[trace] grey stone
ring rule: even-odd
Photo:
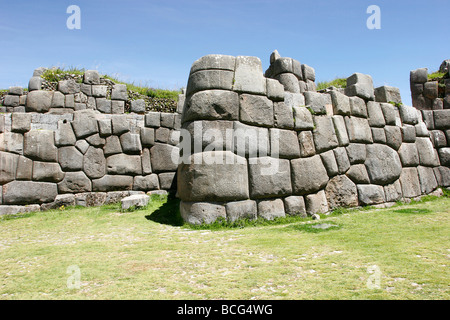
[[[246,159],[235,155],[229,151],[216,151],[214,152],[207,152],[191,155],[187,160],[178,167],[178,194],[182,201],[229,201],[244,200],[249,198],[248,176],[247,163]],[[156,171],[155,166],[152,161],[152,168]],[[152,160],[154,159],[152,152]]]
[[[308,80],[315,81],[315,72],[314,68],[311,67],[305,64],[302,64],[302,67],[303,79]]]
[[[161,117],[160,116],[160,112],[150,112],[145,115],[145,126],[148,127],[152,127],[157,128],[161,126],[161,122],[160,121]]]
[[[384,190],[382,186],[367,184],[369,185],[357,185],[358,197],[360,204],[364,206],[366,205],[370,205],[379,204],[385,202],[385,199]]]
[[[349,160],[351,164],[359,163],[363,163],[366,159],[366,145],[362,144],[353,143],[346,147],[346,149]]]
[[[399,180],[397,180],[392,184],[391,184],[384,186],[385,199],[387,203],[391,202],[394,202],[399,201],[402,197],[402,190],[401,185]]]
[[[256,57],[242,56],[237,56],[236,61],[233,88],[234,91],[240,92],[244,92],[258,94],[266,94],[266,79],[263,75],[262,66],[260,59]]]
[[[327,171],[329,177],[330,176],[331,177],[337,175],[339,171],[338,172],[338,167],[334,154],[333,149],[328,151],[320,154],[323,163]]]
[[[443,131],[439,130],[433,130],[432,132],[432,136],[431,136],[433,144],[435,148],[439,148],[446,147],[447,145],[447,141],[446,136]]]
[[[401,118],[404,124],[410,124],[415,125],[419,122],[418,113],[418,112],[416,108],[404,105],[400,105],[398,109],[399,109]]]
[[[436,110],[432,113],[434,113],[434,119],[435,129],[448,129],[450,122],[450,109],[445,109],[443,110]]]
[[[164,143],[168,143],[170,138],[170,129],[162,127],[155,129],[155,141],[158,142]]]
[[[266,84],[267,96],[268,98],[274,101],[282,101],[284,98],[284,87],[278,80],[267,78],[266,80]]]
[[[29,92],[37,90],[41,90],[44,79],[39,76],[32,76],[34,77],[30,78],[28,85],[28,88]]]
[[[367,145],[367,155],[365,163],[367,170],[371,183],[375,184],[379,184],[383,185],[391,183],[399,178],[401,171],[402,167],[400,159],[396,151],[388,146],[380,144],[373,144],[371,145]]]
[[[345,121],[350,142],[357,143],[372,143],[373,141],[371,131],[368,120],[364,118],[354,117],[345,117]]]
[[[439,186],[444,186],[446,187],[450,186],[450,167],[440,166],[438,167],[434,167],[433,170],[435,174],[436,178],[437,181]]]
[[[448,98],[448,93],[446,98],[437,98],[433,99],[432,104],[432,110],[440,110],[444,109],[444,104],[448,105],[448,101],[450,101]],[[446,109],[448,109],[447,105],[445,108]]]
[[[133,175],[138,175],[142,174],[142,169],[141,156],[137,155],[116,154],[108,157],[106,160],[107,174],[113,174],[126,175],[124,174]]]
[[[278,150],[278,156],[281,158],[288,158],[286,159],[299,158],[300,156],[300,149],[296,132],[291,130],[286,130],[280,129],[273,128],[269,129],[270,133],[270,139],[271,145],[270,149],[274,157],[275,150]]]
[[[121,153],[122,151],[121,143],[120,142],[119,137],[115,136],[110,136],[105,139],[105,141],[104,152],[105,156],[113,155],[114,154]]]
[[[384,128],[379,128],[373,127],[371,128],[373,140],[374,143],[379,143],[386,144],[386,136]]]
[[[113,115],[111,119],[112,121],[112,131],[114,135],[120,135],[129,131],[130,130],[130,126],[128,121],[126,115]]]
[[[102,147],[105,145],[106,141],[105,139],[100,137],[99,133],[95,133],[97,134],[94,134],[85,138],[85,139],[91,146],[98,147]]]
[[[16,112],[12,114],[12,118],[11,131],[23,133],[29,131],[31,127],[31,115],[26,113],[16,113]]]
[[[146,107],[145,102],[143,99],[138,99],[136,100],[132,100],[131,103],[130,111],[132,112],[139,113],[143,113],[146,111]]]
[[[249,162],[249,174],[250,196],[253,199],[276,197],[288,195],[292,194],[292,190],[290,168],[289,160],[266,157],[256,159],[255,163]]]
[[[194,93],[199,91],[206,90],[215,89],[232,90],[234,76],[234,72],[226,70],[202,70],[190,74],[187,86],[187,95],[189,96]]]
[[[25,106],[26,104],[27,95],[21,95],[19,98],[19,105],[21,106]]]
[[[166,190],[175,190],[177,189],[177,185],[176,172],[166,172],[162,173],[159,173],[158,176],[159,180],[160,188]]]
[[[28,112],[45,112],[49,110],[50,109],[53,95],[53,91],[36,90],[28,93],[26,107]]]
[[[122,199],[121,202],[121,206],[122,210],[126,210],[134,206],[134,207],[138,208],[145,207],[148,203],[150,198],[148,195],[142,194],[134,194],[136,195],[131,195]]]
[[[161,126],[164,127],[171,129],[175,128],[174,127],[174,123],[175,115],[174,113],[161,112],[160,116],[161,118]]]
[[[416,139],[416,145],[419,157],[419,161],[421,165],[426,166],[434,166],[438,165],[438,160],[437,158],[431,141],[430,138],[418,137]]]
[[[183,117],[183,122],[194,120],[238,120],[239,116],[239,98],[237,93],[229,91],[219,90],[209,90],[195,93],[188,101],[188,106]],[[153,125],[158,127],[158,123],[152,121]]]
[[[358,206],[358,195],[356,186],[347,176],[343,175],[339,175],[331,179],[328,183],[325,189],[325,192],[329,208],[330,209],[341,207],[353,207]]]
[[[295,93],[285,92],[284,95],[284,100],[285,104],[287,107],[292,109],[296,107],[304,107],[306,106],[305,102],[305,98],[303,94],[301,93]]]
[[[177,109],[177,113],[179,114],[183,114],[186,100],[186,95],[184,94],[179,94],[178,96]]]
[[[15,179],[17,167],[18,165],[19,155],[0,151],[0,184],[4,184],[9,182]]]
[[[305,99],[306,107],[310,109],[313,114],[317,115],[321,115],[326,114],[326,110],[327,106],[332,106],[332,103],[331,96],[327,94],[320,93],[316,92],[308,91],[304,93]]]
[[[154,172],[167,171],[176,171],[178,167],[179,157],[179,148],[169,145],[162,144],[156,143],[150,150],[151,158],[151,162],[152,168]]]
[[[294,93],[300,93],[299,81],[295,75],[291,73],[283,73],[275,76],[275,79],[279,81],[278,82],[282,84],[284,88],[284,91]]]
[[[46,182],[24,181],[11,181],[3,186],[3,204],[9,205],[20,204],[35,204],[39,203],[52,202],[57,195],[57,185],[53,183]]]
[[[141,144],[144,146],[153,146],[155,143],[155,130],[152,128],[142,127],[140,130],[140,131]]]
[[[433,169],[434,168],[419,166],[417,168],[420,184],[420,186],[422,194],[428,194],[435,190],[438,186],[436,178]]]
[[[133,177],[126,175],[106,175],[99,179],[92,180],[92,187],[93,191],[101,191],[103,192],[110,191],[131,190],[133,183]]]
[[[284,73],[292,73],[294,72],[293,63],[293,59],[291,58],[285,57],[281,57],[277,59],[271,64],[271,76],[273,77],[279,74]],[[301,71],[301,65],[300,67],[300,73]]]
[[[416,145],[415,143],[403,143],[399,149],[398,151],[402,164],[404,167],[415,166],[419,165],[419,158],[417,150]]]
[[[293,108],[294,116],[295,130],[310,130],[314,129],[314,125],[313,118],[309,110],[305,107],[295,107]]]
[[[382,109],[381,104],[377,102],[369,101],[367,104],[367,110],[369,122],[370,127],[384,127],[386,123]]]
[[[74,95],[72,94],[67,94],[69,95],[65,95],[65,108],[70,109],[74,109],[75,107]]]
[[[211,55],[206,55],[200,58],[193,63],[190,70],[190,74],[202,70],[214,69],[234,71],[236,62],[236,58],[228,55],[210,54]]]
[[[307,157],[315,155],[315,151],[313,135],[311,131],[302,131],[298,133],[298,138],[300,149],[300,153],[301,157]]]
[[[396,115],[395,108],[392,104],[388,103],[380,103],[380,106],[385,120],[385,124],[388,125],[395,125],[396,123]]]
[[[19,102],[20,100],[19,96],[13,95],[7,95],[3,97],[5,98],[4,99],[3,104],[4,106],[15,107],[19,106]]]
[[[86,103],[79,103],[75,102],[74,105],[74,111],[79,111],[88,109],[87,108]]]
[[[154,174],[149,174],[151,175],[143,176],[136,176],[134,177],[133,190],[146,191],[152,190],[159,189],[159,184],[158,175]]]
[[[359,73],[355,73],[348,78],[347,79],[347,86],[345,90],[345,94],[349,96],[357,96],[366,100],[374,100],[375,97],[374,92],[373,82],[371,76]]]
[[[83,140],[79,140],[75,143],[75,147],[83,154],[85,154],[88,149],[90,145],[89,144],[86,140],[82,139]]]
[[[109,100],[105,98],[96,98],[96,109],[103,113],[107,113],[108,114],[112,113],[111,110],[111,100]]]
[[[92,111],[84,111],[75,111],[74,115],[74,119],[72,122],[72,126],[77,139],[83,138],[99,132],[98,129],[97,121]]]
[[[314,121],[315,127],[313,131],[313,134],[315,146],[317,152],[323,152],[330,149],[337,147],[339,145],[332,119],[331,117],[325,116],[315,116]]]
[[[306,208],[304,198],[303,196],[289,196],[285,198],[284,199],[284,206],[286,214],[291,215],[298,215],[304,217],[306,217]]]
[[[245,143],[245,147],[254,147],[257,152],[258,148],[258,140],[246,142],[248,132],[249,136],[248,139],[256,138],[259,136],[254,137],[253,134],[261,134],[260,138],[264,135],[266,150],[269,146],[268,129],[248,126],[238,122],[224,121],[194,121],[185,126],[183,130],[183,135],[189,133],[188,137],[183,137],[183,145],[186,138],[186,143],[190,140],[191,147],[194,152],[199,152],[208,149],[208,151],[217,150],[233,150],[233,140],[238,146],[242,146],[238,143]],[[240,154],[243,152],[248,153],[249,149],[241,150],[234,149]],[[233,131],[234,123],[236,125],[235,130]],[[236,137],[230,136],[232,135],[236,135]],[[172,136],[175,131],[172,131]],[[257,131],[255,133],[252,129]]]
[[[271,53],[270,58],[270,64],[273,64],[275,61],[276,60],[280,58],[281,58],[281,57],[278,51],[276,50],[275,50]]]
[[[23,140],[24,142],[24,138],[23,135],[19,133],[9,132],[5,132],[0,134],[0,151],[4,151],[19,154],[23,154],[24,145]]]
[[[106,160],[104,156],[102,148],[95,148],[90,146],[84,155],[83,160],[83,169],[86,174],[89,178],[94,179],[100,178],[104,176],[106,172]]]
[[[80,88],[81,92],[85,94],[87,96],[92,96],[92,86],[87,84],[82,83],[80,86]]]
[[[427,98],[433,100],[438,97],[438,82],[436,81],[430,81],[425,83],[424,84],[424,88],[423,95]]]
[[[40,206],[38,205],[29,205],[25,206],[13,205],[2,205],[4,206],[0,206],[0,216],[5,215],[12,215],[22,213],[28,213],[40,211]]]
[[[338,172],[339,174],[343,174],[347,172],[348,169],[349,171],[350,166],[350,162],[345,148],[343,147],[339,147],[333,150],[336,161],[338,168]]]
[[[386,144],[392,148],[396,150],[398,150],[400,147],[402,143],[402,132],[400,127],[394,126],[385,126]]]
[[[233,139],[233,143],[232,150],[238,155],[244,157],[250,157],[265,156],[269,154],[270,150],[269,130],[266,128],[255,127],[246,125],[236,121],[234,124]]]
[[[332,117],[332,119],[335,131],[339,146],[346,146],[350,143],[345,123],[344,117],[340,115],[336,115]]]
[[[41,205],[41,211],[56,209],[63,207],[74,206],[75,204],[75,196],[71,194],[64,194],[62,195],[57,195],[54,201],[50,203],[45,203]]]
[[[371,182],[370,181],[366,168],[364,164],[355,164],[350,167],[346,174],[351,180],[357,184],[368,184]]]
[[[450,147],[445,147],[447,148],[440,148],[438,151],[438,153],[441,165],[443,166],[450,167]]]
[[[141,156],[142,167],[142,171],[143,175],[147,175],[152,173],[151,162],[149,149],[145,148],[146,149],[143,149]]]
[[[416,126],[415,124],[416,136],[419,137],[430,137],[430,133],[427,128],[425,123],[422,121],[420,121]]]
[[[78,171],[82,170],[83,164],[83,155],[76,147],[72,146],[65,146],[67,147],[62,147],[58,149],[58,157],[59,163],[64,171]]]
[[[323,188],[327,184],[328,180],[328,175],[326,170],[321,160],[320,156],[316,155],[311,157],[291,160],[292,179],[293,189],[294,194],[298,195],[302,195],[317,191]]]
[[[76,172],[66,172],[63,180],[58,183],[58,193],[77,193],[88,192],[92,191],[92,187],[91,180],[87,177],[85,173],[81,171]]]
[[[65,94],[72,94],[79,93],[81,89],[79,83],[72,79],[68,79],[70,80],[62,80],[58,82],[58,91],[59,91]]]
[[[180,212],[182,217],[184,221],[190,224],[211,224],[219,218],[227,219],[225,205],[203,202],[188,202],[182,201],[180,204]]]
[[[112,124],[111,119],[99,119],[98,121],[97,119],[99,131],[99,135],[103,137],[110,136],[112,133]]]
[[[128,98],[127,88],[125,84],[115,84],[112,89],[111,94],[111,99],[113,100],[117,100],[126,101]]]
[[[289,129],[293,129],[294,127],[294,122],[293,111],[292,107],[287,106],[284,102],[275,102],[274,105],[274,114],[275,126],[279,128]]]
[[[245,200],[241,201],[235,201],[226,203],[226,207],[227,219],[230,222],[234,222],[241,219],[246,219],[253,220],[257,218],[257,206],[256,201],[250,200]]]
[[[410,73],[410,81],[413,83],[424,83],[428,81],[428,69],[426,68],[418,68],[420,69],[412,70]]]
[[[240,94],[240,120],[245,123],[260,126],[267,126],[269,127],[274,125],[273,102],[265,97],[264,96],[260,96],[245,94]]]
[[[106,97],[107,91],[107,86],[103,85],[92,85],[92,96],[96,98],[102,98]]]
[[[54,132],[50,130],[31,130],[24,134],[24,155],[30,158],[45,161],[50,161],[57,162],[57,148],[54,142]]]
[[[115,100],[111,100],[111,113],[114,114],[123,114],[125,110],[124,108],[125,104],[124,101]]]
[[[54,182],[56,183],[61,181],[64,177],[64,172],[62,172],[60,165],[57,163],[46,162],[34,161],[33,164],[33,172],[32,176],[33,180],[40,181]]]
[[[58,91],[55,91],[53,94],[51,103],[50,107],[53,108],[64,108],[65,106],[65,95],[62,93]]]
[[[400,178],[400,182],[401,184],[403,197],[407,198],[411,198],[419,196],[421,194],[420,183],[417,170],[414,166],[410,168],[403,168],[402,171]]]
[[[327,213],[329,210],[327,199],[324,190],[320,190],[320,191],[314,194],[308,194],[306,197],[305,195],[306,212],[308,216],[312,216],[316,215],[320,213]]]
[[[139,153],[142,151],[142,147],[141,143],[140,136],[139,134],[133,134],[129,132],[126,132],[120,136],[120,140],[123,152],[130,154],[134,154]]]
[[[32,180],[33,162],[33,161],[23,156],[19,156],[17,164],[16,175],[16,180]]]
[[[333,113],[336,115],[342,115],[342,116],[346,115],[350,115],[351,110],[350,107],[350,101],[349,97],[335,90],[330,91],[330,93],[331,98],[333,107]]]
[[[280,217],[285,217],[284,205],[282,199],[274,199],[272,200],[264,200],[258,201],[257,208],[258,206],[258,218],[262,218],[266,220],[273,220]]]
[[[368,117],[366,104],[364,100],[358,97],[352,97],[349,98],[351,114],[353,116],[366,118]]]
[[[374,92],[375,94],[375,100],[378,102],[387,102],[402,103],[401,98],[400,91],[398,88],[389,86],[380,86],[382,87],[375,88]]]
[[[106,195],[105,204],[111,204],[120,202],[121,199],[128,196],[130,192],[128,191],[110,191],[112,192],[107,192]]]
[[[85,84],[89,84],[91,85],[100,83],[100,76],[97,70],[86,70],[84,74],[83,81]]]

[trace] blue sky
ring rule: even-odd
[[[264,71],[269,65],[269,54],[276,48],[282,56],[291,57],[316,69],[316,81],[330,80],[336,77],[347,77],[356,72],[371,74],[375,86],[388,85],[399,87],[404,103],[411,104],[409,85],[409,71],[421,67],[427,67],[434,72],[443,60],[450,58],[449,0],[407,1],[358,0],[342,1],[237,0],[223,1],[191,0],[187,1],[118,1],[114,0],[68,1],[1,1],[0,7],[0,89],[19,84],[26,87],[34,69],[40,66],[78,67],[115,75],[124,80],[160,88],[177,89],[186,85],[190,67],[194,61],[204,55],[213,53],[256,56],[261,59]],[[366,13],[368,5],[378,5],[381,10],[381,30],[369,30],[365,24],[370,15]],[[81,8],[81,30],[70,30],[65,26],[70,14],[66,13],[67,7],[73,4]]]

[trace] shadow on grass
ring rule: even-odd
[[[163,224],[174,226],[183,226],[184,222],[181,216],[179,209],[180,200],[176,198],[173,194],[169,194],[167,201],[151,214],[144,217],[148,220]]]

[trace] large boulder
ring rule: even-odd
[[[33,159],[56,162],[57,160],[58,149],[55,145],[54,132],[50,130],[32,130],[24,134],[24,155]]]
[[[319,155],[316,155],[311,157],[291,160],[292,177],[293,189],[293,193],[297,195],[302,195],[318,191],[319,190],[326,186],[329,178],[326,170]]]
[[[34,204],[39,203],[52,202],[58,194],[57,187],[55,183],[44,182],[24,181],[13,181],[3,185],[3,204]]]
[[[184,109],[183,122],[195,120],[238,120],[239,116],[239,98],[236,92],[221,90],[209,90],[195,93],[187,102],[186,108]]]
[[[254,159],[249,159],[249,174],[250,194],[252,199],[290,195],[292,192],[290,168],[289,160],[267,157],[258,158],[252,163]]]
[[[58,183],[58,189],[59,193],[77,193],[88,192],[92,191],[92,185],[91,180],[87,177],[85,173],[81,171],[76,172],[66,172],[63,180]]]
[[[325,189],[325,192],[327,199],[330,210],[339,207],[354,207],[358,205],[358,201],[357,188],[355,184],[345,175],[340,175],[331,179],[328,183]]]
[[[54,91],[34,90],[34,91],[30,91],[27,96],[26,107],[27,111],[32,112],[46,112],[50,109]]]
[[[226,210],[224,205],[216,203],[200,202],[191,202],[181,201],[180,206],[180,213],[182,217],[187,223],[192,224],[200,224],[204,223],[207,224],[211,224],[219,218],[227,219]]]
[[[370,145],[367,145],[367,152],[366,159],[365,163],[367,170],[371,183],[376,184],[383,185],[391,183],[399,178],[402,169],[402,165],[399,157],[396,151],[389,147],[385,145],[379,144],[374,144]]]

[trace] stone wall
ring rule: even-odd
[[[438,186],[450,186],[450,170],[447,162],[440,163],[435,147],[436,139],[430,139],[430,128],[448,128],[448,113],[433,114],[434,125],[424,121],[421,111],[401,104],[399,89],[385,86],[374,89],[371,76],[356,73],[348,78],[345,91],[330,89],[323,93],[315,92],[315,69],[290,58],[284,58],[274,51],[269,69],[263,74],[260,60],[256,57],[215,55],[204,56],[192,64],[182,110],[181,149],[181,163],[178,169],[178,194],[181,199],[180,209],[183,217],[189,223],[211,223],[220,217],[232,221],[239,218],[259,218],[271,219],[288,215],[311,215],[327,212],[335,208],[385,204],[434,192]]]

